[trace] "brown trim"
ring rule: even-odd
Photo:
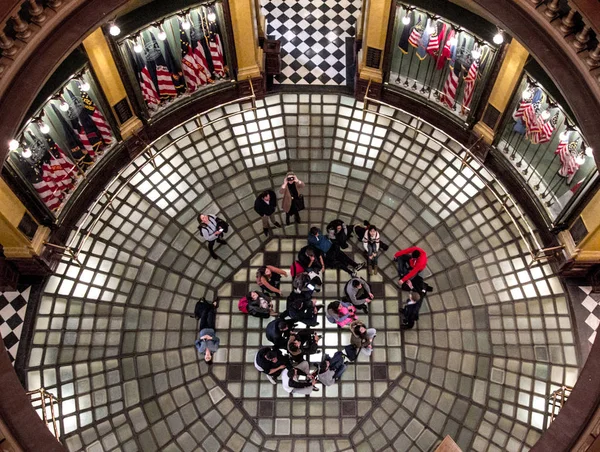
[[[575,52],[563,38],[561,34],[552,27],[534,7],[532,2],[525,0],[472,0],[498,20],[499,25],[520,41],[536,59],[555,84],[569,104],[588,143],[594,150],[594,156],[597,166],[600,166],[600,129],[597,125],[597,120],[600,116],[600,86],[587,70],[582,69],[582,63],[577,58]]]
[[[45,425],[33,408],[29,398],[26,394],[11,363],[3,342],[0,339],[0,416],[21,448],[25,451],[62,452],[67,451],[57,440]]]
[[[234,73],[237,80],[237,73],[238,69],[237,62],[237,56],[235,47],[235,43],[233,31],[233,27],[230,8],[229,5],[229,0],[222,0],[222,7],[224,16],[227,39],[229,54],[231,61],[228,62],[230,77],[233,78]]]

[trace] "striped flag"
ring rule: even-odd
[[[457,89],[462,68],[461,62],[456,61],[452,70],[449,71],[448,77],[444,85],[442,93],[440,96],[440,102],[453,109],[457,93]]]
[[[423,27],[421,21],[421,17],[419,17],[419,19],[417,23],[413,28],[409,36],[409,37],[408,41],[410,45],[416,48],[420,45],[421,38],[421,34]]]
[[[437,62],[436,69],[441,70],[444,68],[446,61],[452,59],[452,55],[456,53],[456,45],[455,32],[452,28],[447,34],[445,44],[441,54]]]
[[[180,40],[182,56],[182,68],[186,83],[190,92],[194,91],[200,86],[206,84],[206,78],[204,74],[198,66],[194,56],[193,51],[189,42],[186,34],[182,27],[180,27]]]
[[[87,171],[87,169],[93,165],[94,159],[84,147],[79,137],[78,130],[73,129],[71,124],[68,122],[57,108],[55,104],[52,104],[52,109],[55,115],[58,119],[62,127],[61,131],[71,155],[83,171]]]
[[[43,201],[50,210],[57,210],[66,195],[74,186],[74,179],[76,172],[76,166],[68,159],[60,148],[49,135],[45,135],[49,149],[42,159],[41,164],[41,176],[33,185]]]
[[[431,19],[426,19],[426,25],[422,33],[418,48],[417,47],[416,53],[417,57],[421,60],[425,59],[427,55],[427,48],[429,41],[431,33],[431,24],[430,26]]]
[[[160,104],[160,99],[150,73],[141,56],[135,52],[128,46],[130,57],[135,70],[143,97],[149,108],[153,109]]]
[[[430,37],[427,47],[427,53],[433,56],[436,56],[440,48],[440,44],[443,40],[446,30],[447,25],[443,22],[440,29],[439,25],[436,25],[436,29]]]
[[[469,70],[464,80],[464,87],[462,104],[461,109],[461,114],[465,115],[469,109],[473,96],[475,84],[477,79],[478,67],[478,61],[474,60],[471,65]]]
[[[207,83],[212,83],[213,81],[211,72],[209,66],[205,51],[201,41],[202,38],[196,41],[196,46],[193,50],[193,56],[197,66],[200,70],[198,74]]]
[[[80,126],[80,127],[77,131],[79,139],[80,140],[82,144],[84,149],[85,149],[92,159],[94,159],[96,155],[94,147],[93,147],[88,138],[88,137],[83,128],[83,126]]]
[[[225,69],[225,64],[224,62],[222,46],[219,34],[216,32],[211,32],[211,36],[209,40],[209,47],[213,64],[214,65],[215,75],[222,78],[226,76]]]
[[[544,123],[541,133],[539,134],[538,143],[539,144],[545,143],[550,141],[557,125],[559,116],[557,111],[554,116]]]
[[[559,155],[561,166],[558,172],[559,176],[570,178],[576,173],[580,165],[577,163],[575,154],[577,147],[577,140],[569,143],[568,138],[564,139],[561,139],[554,155]]]
[[[169,70],[154,35],[151,32],[150,35],[154,49],[159,49],[153,54],[156,59],[151,63],[155,64],[159,96],[161,100],[166,100],[177,97],[178,93],[173,80],[173,75]]]
[[[109,145],[112,141],[112,133],[110,127],[107,123],[102,113],[90,97],[88,93],[82,90],[81,94],[81,98],[85,109],[90,116],[92,120],[99,132],[104,143],[104,144]]]

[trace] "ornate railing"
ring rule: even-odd
[[[562,386],[551,393],[548,398],[549,403],[548,406],[548,412],[550,415],[549,422],[553,421],[568,398],[573,388],[568,386]]]
[[[60,436],[55,411],[55,404],[59,404],[59,399],[50,392],[46,391],[43,387],[36,390],[29,391],[26,393],[30,398],[32,405],[36,410],[45,424],[49,426],[58,441]]]

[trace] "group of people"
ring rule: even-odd
[[[301,248],[291,269],[292,291],[286,298],[286,308],[280,313],[276,312],[272,298],[279,298],[283,296],[280,286],[281,278],[289,276],[287,271],[270,265],[260,266],[255,277],[258,289],[250,291],[238,304],[240,310],[254,316],[263,318],[276,317],[266,327],[266,337],[274,345],[261,348],[256,354],[254,364],[274,385],[280,377],[284,389],[290,393],[308,394],[319,390],[317,384],[332,385],[340,379],[348,364],[360,355],[371,356],[377,331],[358,318],[358,310],[367,315],[375,297],[368,282],[357,274],[366,265],[370,275],[378,274],[378,257],[389,247],[382,242],[378,228],[366,221],[359,225],[348,226],[339,218],[327,224],[325,235],[318,227],[310,227],[306,246]],[[403,329],[413,328],[418,318],[418,313],[424,298],[433,288],[425,282],[420,274],[427,266],[427,253],[422,249],[415,246],[397,252],[394,256],[398,272],[398,284],[409,293],[405,306],[400,309]],[[200,321],[200,332],[195,345],[207,363],[212,362],[212,356],[219,346],[214,323],[218,302],[209,302],[203,299],[197,303],[195,315]],[[318,325],[320,312],[324,309],[325,319],[341,328],[350,328],[351,342],[331,356],[324,354],[311,371],[311,356],[322,352],[320,335],[311,328]],[[283,209],[286,214],[286,226],[293,218],[296,223],[300,223],[300,212],[305,207],[301,191],[305,184],[292,173],[288,173],[279,191],[283,196]],[[344,294],[326,307],[320,304],[316,295],[322,287],[321,272],[328,268],[339,269],[351,275],[344,287]],[[211,257],[218,258],[214,251],[214,243],[226,243],[223,237],[230,225],[216,216],[200,214],[200,232],[207,241]],[[270,237],[272,224],[276,227],[282,226],[271,218],[276,209],[277,202],[275,192],[267,189],[257,197],[254,208],[261,217],[264,235]],[[343,251],[350,247],[348,241],[353,235],[357,236],[364,250],[367,263],[358,263]]]

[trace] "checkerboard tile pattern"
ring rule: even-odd
[[[22,291],[6,292],[0,293],[0,335],[1,335],[12,363],[15,361],[24,320],[30,293],[30,286]]]
[[[275,79],[275,84],[345,85],[347,80],[346,47],[346,39],[354,36],[357,17],[361,6],[361,0],[302,0],[296,1],[272,0],[263,2],[263,11],[268,23],[267,33],[270,37],[281,40],[282,71]]]
[[[594,343],[596,337],[598,326],[600,326],[600,294],[596,293],[591,293],[592,288],[588,286],[580,286],[580,288],[586,295],[581,304],[590,313],[585,320],[585,324],[589,329],[589,335],[588,340],[590,344]]]

